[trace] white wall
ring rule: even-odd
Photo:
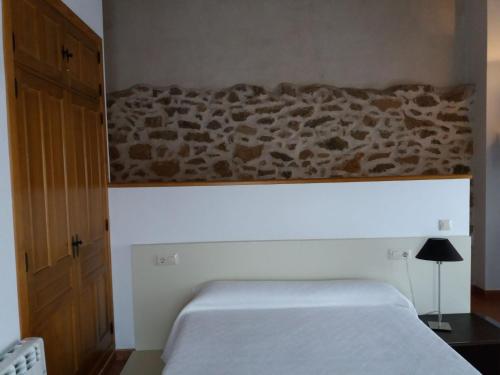
[[[425,181],[414,181],[339,183],[233,186],[141,188],[111,188],[109,192],[116,340],[118,348],[133,348],[134,344],[131,266],[131,244],[149,244],[224,241],[252,241],[275,240],[410,237],[449,236],[467,236],[469,232],[469,180],[429,180]],[[451,219],[454,223],[451,231],[439,232],[438,219]]]
[[[69,7],[89,26],[101,37],[103,37],[103,9],[102,0],[61,0]]]
[[[298,83],[328,83],[341,86],[382,87],[401,82],[416,82],[445,86],[463,82],[463,60],[458,58],[462,48],[456,28],[455,0],[297,0],[293,1],[285,0],[210,0],[169,1],[159,0],[106,0],[104,7],[108,86],[110,91],[127,88],[136,82],[162,85],[173,84],[195,87],[220,87],[243,82],[260,84],[269,87],[283,81]]]
[[[0,49],[0,273],[1,277],[0,288],[1,307],[0,308],[0,353],[7,346],[19,338],[20,333],[18,313],[17,284],[15,260],[14,235],[13,228],[12,205],[10,163],[9,154],[8,131],[6,93],[6,87],[4,71],[4,66],[3,45]],[[3,41],[3,27],[0,27],[0,41]],[[4,13],[2,8],[0,13]]]
[[[18,339],[20,335],[18,311],[17,281],[16,276],[12,208],[11,183],[9,154],[5,80],[4,71],[3,45],[0,49],[0,174],[0,273],[1,277],[0,288],[0,352],[6,347]],[[77,15],[92,27],[97,34],[103,36],[102,13],[102,0],[63,0],[66,4],[75,11]],[[4,41],[1,35],[3,28],[3,18],[0,24],[0,40]]]

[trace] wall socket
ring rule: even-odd
[[[165,255],[157,255],[156,258],[155,264],[158,266],[169,266],[178,265],[179,263],[179,257],[177,253],[173,254]]]
[[[411,256],[411,250],[397,250],[389,249],[387,255],[388,259],[391,260],[402,260],[406,258],[410,258]]]

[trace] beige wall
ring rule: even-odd
[[[410,299],[411,294],[405,260],[388,260],[387,255],[388,249],[399,250],[408,250],[413,254],[408,263],[409,274],[412,280],[417,311],[423,314],[437,309],[437,267],[435,262],[418,260],[413,257],[420,249],[426,238],[387,238],[331,240],[239,242],[154,245],[133,246],[133,281],[135,328],[135,348],[139,350],[163,349],[173,320],[203,282],[214,280],[311,280],[356,278],[380,280],[392,284]],[[445,313],[466,313],[470,311],[470,238],[466,236],[449,238],[464,258],[463,262],[448,263],[443,265],[442,294],[442,308]],[[179,262],[176,266],[155,266],[156,256],[166,256],[177,254]]]
[[[417,82],[446,86],[464,81],[464,60],[458,57],[464,53],[457,27],[458,17],[454,0],[275,0],[271,1],[241,0],[106,0],[104,4],[107,71],[109,92],[126,88],[137,82],[162,85],[177,84],[188,87],[223,87],[241,82],[258,84],[271,87],[280,82],[308,83],[315,82],[334,84],[338,86],[382,87],[401,82]]]

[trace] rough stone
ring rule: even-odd
[[[178,153],[179,156],[184,158],[189,156],[190,154],[190,146],[188,144],[184,144],[179,148]]]
[[[145,120],[145,126],[150,128],[154,128],[161,127],[162,125],[162,117],[160,116],[156,116],[152,117],[146,117]]]
[[[215,173],[221,177],[231,177],[233,174],[231,170],[231,167],[228,161],[224,160],[223,160],[216,162],[214,165],[214,169]]]
[[[251,136],[256,134],[257,133],[257,129],[247,125],[241,125],[237,126],[235,131],[242,134],[249,135]]]
[[[269,125],[274,123],[274,118],[270,117],[265,117],[257,120],[257,122],[258,124]]]
[[[286,162],[294,160],[293,157],[290,156],[281,152],[274,151],[276,152],[271,152],[270,154],[273,158],[281,160]]]
[[[428,127],[434,127],[435,125],[432,121],[425,119],[427,120],[422,120],[414,118],[410,116],[405,116],[405,124],[407,128],[407,129],[411,130],[415,128]]]
[[[170,178],[176,175],[180,171],[179,162],[178,160],[170,160],[166,161],[154,161],[151,165],[151,169],[157,176]]]
[[[297,108],[291,111],[290,110],[290,115],[293,116],[297,116],[302,117],[304,118],[309,117],[313,114],[314,110],[314,107],[312,106],[306,106],[308,107],[303,107]]]
[[[223,126],[216,120],[212,120],[207,124],[207,128],[210,130],[216,130],[221,128]]]
[[[129,156],[131,159],[140,160],[151,160],[152,156],[151,154],[151,150],[152,146],[148,144],[134,144],[136,145],[131,145],[129,149]]]
[[[305,123],[305,126],[308,127],[314,128],[318,126],[326,123],[335,120],[332,116],[328,115],[329,116],[325,116],[309,120]]]
[[[417,155],[411,155],[413,156],[401,157],[396,159],[399,163],[406,164],[418,164],[420,160],[420,157]]]
[[[242,112],[233,113],[232,115],[232,119],[237,122],[244,121],[250,116],[251,116],[251,113],[246,111],[242,111]]]
[[[263,145],[261,145],[250,147],[239,144],[236,144],[234,152],[234,156],[240,159],[245,162],[247,162],[258,158],[262,155]]]
[[[370,170],[370,172],[375,173],[383,173],[396,167],[395,164],[391,163],[382,163],[384,164],[379,164]]]
[[[433,107],[438,105],[438,103],[434,98],[433,96],[427,95],[420,95],[414,99],[415,103],[420,107]]]
[[[357,140],[364,140],[369,133],[370,132],[358,130],[354,130],[350,133],[353,138]]]
[[[187,142],[193,141],[198,142],[205,142],[209,143],[213,141],[208,132],[198,133],[189,132],[184,136],[184,140]]]
[[[118,147],[112,146],[110,146],[109,149],[109,157],[111,161],[115,160],[120,158],[120,153],[117,148]]]
[[[140,85],[121,93],[109,95],[108,108],[110,170],[113,182],[152,181],[181,181],[232,180],[245,177],[253,179],[314,178],[352,176],[376,176],[418,174],[435,170],[440,174],[457,173],[471,167],[472,137],[469,120],[472,98],[470,88],[460,88],[444,91],[421,85],[404,85],[384,90],[341,89],[325,85],[298,86],[291,84],[280,85],[276,90],[267,90],[259,86],[240,84],[229,88],[216,90],[185,89],[177,86],[163,88]],[[156,164],[153,171],[153,163],[165,162],[165,158],[171,164]]]
[[[197,129],[195,130],[201,129],[201,125],[198,123],[190,121],[180,120],[178,123],[179,128],[186,129]]]
[[[319,146],[326,149],[331,150],[343,150],[347,148],[349,144],[348,143],[348,142],[341,138],[337,136],[329,139],[323,142],[318,143]]]
[[[299,155],[299,159],[302,160],[313,158],[314,154],[311,150],[307,149],[302,151],[301,151]]]
[[[174,140],[175,140],[179,137],[175,131],[165,130],[157,130],[149,133],[149,138],[154,139]]]
[[[341,170],[351,174],[358,173],[361,171],[361,160],[365,154],[361,153],[357,153],[353,158],[346,161],[342,167]]]
[[[442,112],[438,114],[437,118],[442,121],[447,122],[469,122],[469,120],[468,116],[460,115],[456,113],[444,113]]]
[[[402,104],[400,100],[391,98],[383,98],[379,99],[375,99],[370,103],[381,111],[385,112],[391,109],[398,109],[400,108]]]

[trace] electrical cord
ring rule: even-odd
[[[408,260],[409,256],[408,252],[404,252],[403,255],[406,265],[406,270],[409,286],[410,287],[411,299],[414,306],[415,306],[415,298],[412,280],[410,275],[409,268],[409,262]]]
[[[404,252],[403,255],[406,265],[406,271],[409,285],[410,289],[411,297],[413,305],[415,306],[415,298],[412,280],[411,277],[409,270],[409,262],[408,260],[409,256],[408,252]],[[436,310],[432,310],[421,315],[427,315],[436,314],[439,312]]]

